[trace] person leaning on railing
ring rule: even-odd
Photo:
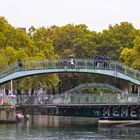
[[[110,58],[106,56],[98,55],[99,56],[95,56],[94,59],[94,68],[101,68],[108,69],[110,66],[111,58]]]

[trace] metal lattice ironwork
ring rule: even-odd
[[[120,94],[115,94],[109,95],[111,94],[106,94],[102,95],[98,93],[89,94],[85,93],[80,93],[76,94],[68,94],[52,96],[44,95],[18,95],[17,98],[17,104],[20,105],[37,105],[42,104],[40,105],[51,104],[53,105],[58,104],[56,105],[63,104],[140,104],[140,96],[132,94],[124,95],[123,96]]]
[[[138,85],[140,85],[140,72],[121,63],[114,61],[107,60],[103,60],[99,61],[94,59],[74,59],[74,65],[71,65],[69,59],[67,59],[63,60],[59,59],[57,60],[51,60],[35,61],[23,62],[23,65],[21,69],[19,71],[18,67],[18,63],[15,63],[8,66],[4,68],[0,69],[0,83],[1,83],[14,79],[31,75],[46,73],[50,73],[69,72],[75,72],[92,73],[105,74],[103,75],[113,76],[117,78],[120,78],[129,81]]]
[[[115,87],[109,84],[103,83],[88,83],[86,84],[82,84],[76,87],[64,92],[64,93],[61,94],[71,93],[80,92],[85,89],[92,88],[99,88],[106,89],[114,93],[122,93],[123,91],[122,90]]]

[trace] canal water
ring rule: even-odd
[[[129,125],[127,124],[118,124],[114,125],[108,124],[97,124],[97,119],[90,118],[74,117],[66,117],[46,116],[33,116],[35,117],[30,117],[29,121],[17,124],[10,124],[4,125],[6,124],[0,124],[0,140],[120,140],[124,139],[129,140],[139,140],[140,138],[140,125],[136,123],[135,124],[131,123]]]

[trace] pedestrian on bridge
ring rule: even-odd
[[[21,60],[19,58],[18,63],[18,69],[19,71],[23,69],[22,68],[23,64]]]
[[[71,66],[74,66],[75,64],[74,58],[73,57],[69,59],[71,60],[69,61]]]

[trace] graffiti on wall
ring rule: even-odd
[[[10,96],[0,96],[0,106],[15,106],[16,104],[16,96],[12,95],[8,95]]]

